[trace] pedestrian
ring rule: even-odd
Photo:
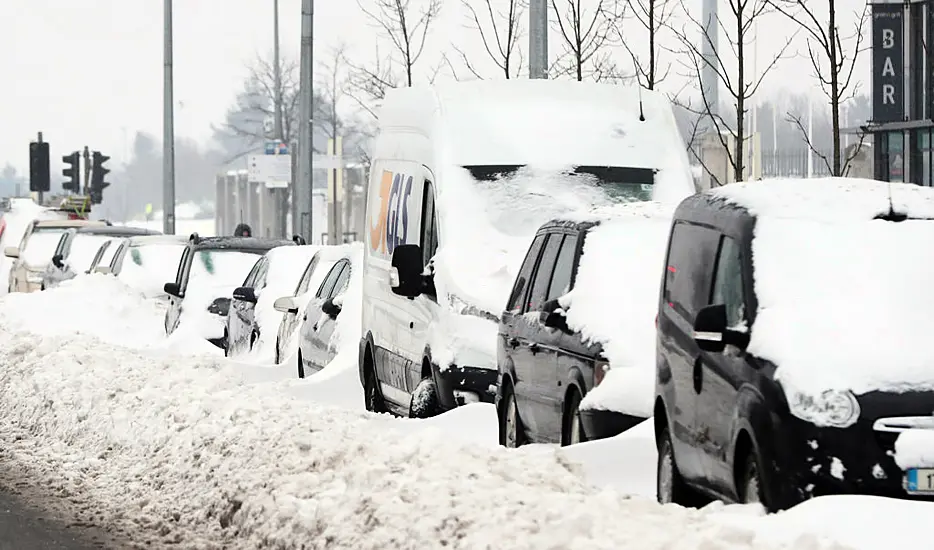
[[[252,231],[249,225],[244,223],[241,223],[236,226],[234,233],[234,236],[241,237],[252,237]]]

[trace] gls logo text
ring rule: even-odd
[[[391,255],[396,246],[404,244],[407,238],[409,222],[408,201],[413,185],[414,176],[383,170],[382,175],[379,194],[380,206],[376,221],[371,219],[370,232],[370,247],[372,251]]]

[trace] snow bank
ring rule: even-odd
[[[777,376],[789,394],[816,395],[827,389],[850,390],[857,394],[877,390],[934,389],[934,348],[927,344],[934,331],[934,293],[930,284],[934,277],[934,263],[926,253],[934,239],[934,221],[886,222],[872,218],[889,210],[889,185],[871,181],[823,180],[762,182],[721,187],[715,193],[758,213],[752,249],[758,309],[752,330],[749,351],[778,365]],[[934,218],[934,189],[894,183],[891,188],[897,211],[916,216]]]
[[[587,480],[596,486],[611,488],[622,493],[656,500],[656,482],[657,454],[653,421],[649,419],[619,435],[609,438],[587,442],[560,448],[556,452],[571,462],[579,465]]]
[[[901,433],[896,440],[894,458],[898,466],[904,470],[911,468],[934,468],[934,430],[926,429],[910,429]]]
[[[611,368],[602,383],[586,395],[581,404],[582,409],[611,410],[648,418],[652,413],[655,377],[655,319],[658,306],[659,290],[673,208],[659,203],[635,203],[601,210],[592,218],[600,223],[588,232],[579,264],[574,289],[560,299],[570,328],[580,333],[584,340],[600,344]]]
[[[753,528],[723,525],[706,513],[621,497],[615,492],[594,490],[557,455],[515,453],[499,448],[463,446],[435,429],[408,435],[367,414],[327,408],[287,398],[276,384],[245,386],[222,367],[224,361],[169,359],[131,351],[79,336],[55,337],[10,332],[11,324],[0,315],[0,421],[5,427],[2,442],[19,468],[83,508],[94,509],[100,522],[130,531],[134,541],[156,547],[181,544],[186,547],[294,548],[309,544],[336,549],[507,548],[760,549],[782,548],[754,542]],[[796,539],[783,547],[807,550],[834,548],[811,539]]]

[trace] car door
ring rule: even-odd
[[[231,297],[230,307],[228,314],[228,344],[231,351],[236,352],[240,351],[248,342],[249,335],[252,330],[252,314],[251,303]],[[267,258],[263,255],[256,262],[240,286],[254,289]]]
[[[299,321],[299,314],[302,313],[305,304],[302,304],[303,307],[298,311],[292,312],[285,312],[280,323],[279,340],[280,353],[286,349],[292,338]],[[312,275],[319,262],[319,256],[316,254],[308,264],[292,296],[301,299],[308,291]]]
[[[563,233],[550,233],[546,241],[535,270],[521,317],[516,319],[516,351],[514,355],[514,366],[517,380],[515,389],[517,402],[521,412],[524,404],[526,415],[521,417],[533,441],[552,441],[548,432],[548,415],[553,406],[550,397],[551,385],[544,382],[548,373],[554,377],[556,367],[553,343],[553,337],[548,334],[540,321],[542,307],[546,300],[549,286],[555,264],[564,235]]]
[[[308,358],[310,363],[319,368],[325,367],[337,352],[333,348],[332,338],[337,320],[325,314],[320,314],[317,319],[310,319],[309,322],[314,321],[311,329],[310,346]],[[334,284],[323,301],[332,300],[344,292],[349,282],[351,271],[350,261],[342,260],[342,268]]]
[[[315,341],[317,337],[316,331],[318,323],[322,316],[322,304],[329,297],[346,265],[346,260],[340,260],[334,264],[320,285],[315,294],[306,307],[302,319],[302,324],[299,330],[300,337],[299,344],[299,350],[301,354],[301,359],[304,366],[313,368],[318,365],[316,356],[319,352],[319,347]]]
[[[167,334],[171,334],[177,328],[181,312],[182,304],[184,297],[184,286],[187,282],[187,274],[190,269],[192,258],[194,253],[192,247],[186,247],[180,259],[175,282],[179,289],[181,295],[177,296],[169,295],[169,307],[167,308],[164,325]]]
[[[714,265],[720,234],[711,228],[679,220],[672,229],[663,285],[663,298],[658,317],[658,333],[659,377],[670,376],[671,393],[666,403],[675,458],[681,474],[688,480],[697,481],[706,477],[698,446],[697,412],[698,402],[694,373],[701,360],[701,351],[693,337],[693,325],[696,314],[709,300]]]
[[[702,352],[698,390],[697,424],[699,433],[699,449],[708,480],[720,494],[736,496],[732,458],[729,454],[731,448],[740,387],[757,375],[749,356],[740,348],[728,344],[722,352]],[[721,235],[710,301],[710,305],[726,305],[727,325],[730,329],[742,332],[748,330],[748,305],[747,286],[744,282],[744,271],[751,272],[751,262],[747,271],[742,268],[747,259],[737,238]]]

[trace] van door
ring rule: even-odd
[[[663,301],[660,308],[658,323],[658,362],[663,374],[667,368],[671,378],[666,401],[674,453],[680,473],[688,480],[699,481],[706,476],[699,448],[699,431],[696,425],[698,401],[694,373],[701,360],[701,351],[693,337],[693,326],[696,314],[709,300],[714,264],[719,242],[719,233],[711,228],[678,220],[673,226],[669,247],[663,291]]]
[[[406,390],[411,393],[422,379],[422,353],[427,349],[431,324],[438,318],[438,298],[433,288],[409,302],[410,307],[407,312],[410,317],[404,321],[400,328],[407,347],[413,354],[413,361],[409,363]],[[420,230],[418,236],[418,241],[421,248],[423,266],[427,271],[437,251],[440,241],[439,215],[433,181],[433,176],[428,168],[423,166],[422,178],[423,184],[421,201]],[[437,365],[443,369],[449,365]]]

